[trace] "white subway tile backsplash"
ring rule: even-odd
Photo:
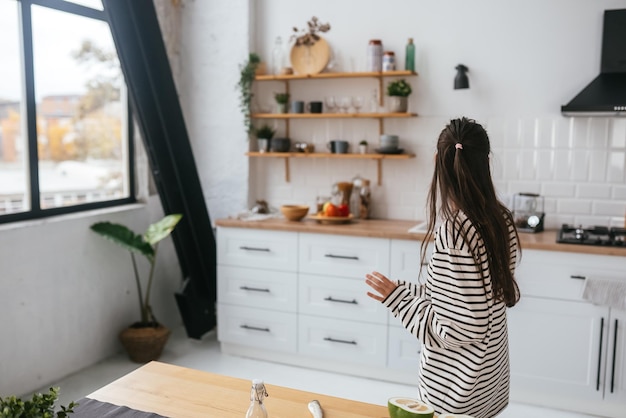
[[[589,175],[587,178],[588,181],[596,182],[600,182],[605,181],[606,177],[607,161],[607,156],[606,151],[602,150],[593,150],[589,152]]]
[[[606,184],[589,183],[585,184],[581,184],[577,186],[576,196],[580,198],[605,199],[609,199],[611,195],[611,186]]]
[[[541,193],[542,195],[557,198],[568,197],[572,198],[576,196],[576,188],[575,184],[562,182],[545,182],[542,184]]]
[[[622,118],[611,118],[610,121],[610,147],[615,148],[626,148],[626,119]]]
[[[529,150],[524,149],[519,152],[519,178],[522,180],[534,180],[537,176],[537,165],[535,159],[535,151],[531,149]]]
[[[579,215],[590,214],[592,206],[592,201],[587,199],[560,199],[557,204],[558,213]]]
[[[554,175],[554,166],[553,162],[554,156],[554,151],[550,149],[551,150],[540,150],[536,151],[536,179],[540,181],[544,181],[551,180]]]
[[[553,146],[558,149],[567,148],[571,148],[571,131],[573,124],[574,118],[559,118],[554,120],[554,139]]]
[[[609,123],[609,118],[603,118],[595,117],[589,119],[588,132],[589,137],[588,140],[588,145],[592,148],[597,148],[606,149],[608,141]]]
[[[623,215],[626,207],[626,201],[602,201],[598,200],[593,202],[592,214],[596,215],[617,216]]]
[[[589,158],[590,160],[589,150],[577,149],[572,152],[572,169],[570,179],[576,181],[586,181],[589,177]]]
[[[573,122],[571,128],[571,144],[572,148],[579,149],[585,149],[589,147],[588,143],[589,135],[589,118],[584,118],[572,118]]]
[[[513,196],[517,193],[537,193],[545,198],[546,228],[559,228],[562,223],[589,225],[595,224],[604,225],[612,219],[623,219],[626,208],[626,118],[566,118],[560,116],[552,118],[536,118],[514,119],[494,118],[482,121],[491,139],[492,151],[490,158],[492,176],[499,198],[512,209]],[[351,181],[357,174],[370,180],[372,185],[372,217],[399,219],[424,219],[426,215],[425,203],[432,175],[436,139],[449,119],[437,117],[420,117],[413,120],[385,120],[385,130],[400,134],[403,148],[417,155],[414,159],[382,162],[382,186],[377,185],[377,161],[356,159],[344,160],[321,158],[293,158],[289,160],[291,182],[285,181],[285,160],[281,158],[250,159],[250,200],[265,199],[274,207],[290,202],[313,204],[317,195],[330,195],[332,184],[338,181]],[[372,151],[378,140],[377,123],[366,120],[348,121],[330,120],[328,124],[317,121],[299,121],[293,124],[293,136],[300,139],[309,138],[316,144],[316,152],[325,152],[328,135],[340,135],[342,130],[355,147],[356,139],[366,134],[373,139]]]
[[[622,151],[610,151],[609,154],[607,168],[607,181],[615,183],[623,183],[625,179],[626,152]]]
[[[626,200],[626,185],[615,185],[613,186],[612,187],[612,197],[613,199],[617,199]]]
[[[553,162],[554,166],[554,180],[570,180],[572,171],[573,151],[566,149],[556,149],[554,152],[554,158]]]

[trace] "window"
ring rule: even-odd
[[[0,2],[0,46],[6,55],[0,70],[0,222],[27,219],[116,205],[134,201],[134,170],[132,154],[132,133],[125,85],[110,31],[99,0],[66,1],[60,0],[19,0]]]

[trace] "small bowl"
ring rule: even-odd
[[[307,214],[309,210],[309,206],[305,205],[282,205],[280,208],[281,213],[290,221],[299,221],[304,218]]]

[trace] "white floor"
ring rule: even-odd
[[[209,333],[201,340],[188,339],[182,327],[173,331],[172,335],[159,361],[196,369],[247,379],[259,378],[270,384],[290,387],[302,390],[376,404],[385,405],[388,398],[392,396],[415,397],[415,388],[411,386],[331,373],[226,355],[221,353],[214,332]],[[77,400],[140,366],[129,361],[123,353],[52,384],[60,387],[60,396],[57,405],[66,405],[71,401]],[[537,417],[546,418],[592,418],[592,416],[536,407],[522,404],[512,404],[498,417],[507,418]],[[49,385],[41,391],[47,391]]]

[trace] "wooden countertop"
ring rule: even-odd
[[[244,418],[250,402],[251,381],[182,367],[159,362],[151,362],[86,396],[89,398],[146,412],[150,412],[173,418]],[[310,417],[308,403],[315,399],[320,402],[325,418],[389,418],[387,407],[334,397],[273,385],[269,382],[264,382],[269,395],[265,402],[269,417],[277,418]]]
[[[415,240],[424,240],[425,234],[407,232],[410,228],[416,225],[419,221],[374,219],[368,220],[356,220],[346,224],[319,224],[316,220],[307,219],[297,222],[288,221],[284,219],[269,219],[257,221],[247,221],[230,219],[220,219],[215,222],[217,226],[283,231],[302,232],[369,237],[379,238]],[[556,242],[557,230],[547,230],[539,233],[526,233],[520,232],[520,237],[522,249],[532,249],[586,254],[620,256],[626,257],[626,247],[611,247],[570,244],[561,244]]]

